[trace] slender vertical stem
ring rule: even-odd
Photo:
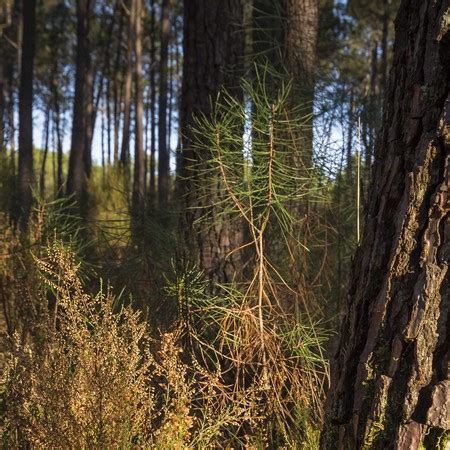
[[[358,136],[357,159],[357,175],[356,180],[357,184],[356,188],[356,221],[357,243],[361,242],[360,241],[360,165],[361,143],[361,120],[358,116]]]

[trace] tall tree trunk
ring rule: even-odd
[[[149,191],[150,203],[154,205],[156,194],[156,177],[155,173],[156,169],[156,78],[155,74],[156,70],[156,44],[155,46],[156,35],[155,28],[156,24],[155,1],[151,0],[151,32],[152,34],[151,39],[150,58],[151,62],[150,73],[150,87],[151,93],[150,104],[151,126],[150,160],[150,184]]]
[[[122,138],[120,161],[123,167],[128,167],[130,150],[130,139],[131,107],[132,76],[133,69],[132,64],[132,56],[134,44],[133,41],[134,13],[135,1],[131,0],[128,20],[127,49],[127,55],[125,71],[124,101],[123,105],[124,111]]]
[[[5,139],[5,132],[6,127],[5,125],[6,121],[5,108],[6,104],[5,91],[5,81],[4,77],[5,73],[5,68],[2,60],[0,63],[0,154],[6,150]]]
[[[318,0],[287,0],[287,23],[286,40],[285,44],[286,48],[286,64],[290,74],[302,93],[310,100],[313,94],[316,68],[316,48],[318,28],[318,19],[319,15]]]
[[[450,47],[449,0],[403,0],[397,16],[393,66],[386,95],[382,137],[376,155],[372,179],[372,188],[363,239],[355,257],[346,314],[341,330],[341,339],[332,369],[332,380],[321,447],[329,449],[367,448],[376,449],[400,449],[437,448],[435,440],[448,428],[448,349],[450,333],[448,329],[449,285],[450,202],[449,198],[450,118],[449,111]]]
[[[213,289],[216,282],[229,282],[240,269],[240,252],[230,253],[241,245],[241,230],[233,229],[226,217],[218,214],[216,202],[221,200],[214,193],[208,190],[212,184],[210,179],[205,179],[205,175],[196,171],[198,165],[209,158],[207,154],[195,151],[191,127],[195,126],[195,117],[199,115],[211,117],[211,100],[215,100],[222,87],[239,97],[243,97],[239,86],[243,63],[244,35],[242,27],[243,15],[243,4],[241,0],[203,0],[191,1],[185,0],[184,5],[184,43],[183,80],[181,106],[182,152],[182,162],[180,181],[182,185],[180,191],[186,203],[185,222],[186,241],[193,253],[198,265],[204,270],[210,281]],[[206,214],[211,222],[197,224],[195,220]],[[204,191],[198,192],[203,187]]]
[[[6,70],[7,71],[6,76],[8,97],[7,108],[8,135],[8,141],[11,152],[11,156],[13,155],[16,149],[15,140],[15,122],[14,118],[15,112],[15,97],[14,68],[11,63]]]
[[[0,61],[0,154],[6,152],[6,141],[5,137],[6,123],[6,91],[5,93],[6,85],[6,67],[9,63],[9,59],[6,52],[5,40],[4,37],[0,43],[0,50],[4,55]],[[11,6],[7,2],[3,5],[0,5],[0,16],[5,20],[2,20],[4,29],[1,30],[1,34],[7,34],[8,29],[10,28],[12,16]]]
[[[132,204],[132,208],[135,215],[142,210],[144,196],[145,182],[145,168],[143,138],[143,107],[142,84],[142,19],[143,9],[142,0],[134,0],[135,4],[135,25],[134,27],[135,57],[135,145],[134,178],[133,183]]]
[[[94,72],[91,63],[91,59],[90,56],[86,64],[88,64],[85,82],[85,90],[86,94],[84,111],[85,119],[85,139],[83,156],[84,172],[87,179],[90,178],[92,166],[92,142],[95,123],[96,106],[94,104]]]
[[[39,181],[40,195],[42,199],[45,197],[45,183],[46,179],[45,174],[46,164],[49,146],[50,127],[51,115],[51,109],[50,104],[47,107],[45,123],[45,139],[43,152],[41,166],[40,176]]]
[[[56,190],[58,197],[63,196],[63,148],[61,132],[61,126],[60,122],[61,118],[60,107],[59,93],[58,78],[58,63],[55,59],[53,70],[51,86],[53,100],[54,118],[54,131],[56,134],[56,143],[57,161]]]
[[[112,154],[111,139],[112,132],[111,121],[112,117],[111,116],[111,76],[108,69],[108,77],[106,87],[105,97],[106,109],[107,133],[107,163],[108,169],[111,165],[111,158]]]
[[[170,36],[170,21],[169,16],[171,4],[171,0],[162,0],[161,13],[161,37],[160,60],[160,68],[159,75],[160,79],[159,98],[158,144],[158,195],[160,208],[168,202],[169,194],[170,168],[170,155],[167,146],[167,108],[168,86],[168,51]]]
[[[390,10],[389,5],[391,0],[383,0],[382,30],[381,43],[381,95],[384,96],[386,92],[387,85],[388,67],[388,36],[389,30]]]
[[[89,179],[91,173],[92,163],[92,145],[97,116],[101,99],[104,93],[104,89],[105,75],[107,77],[110,58],[111,48],[111,40],[108,40],[103,51],[103,57],[100,68],[89,66],[87,81],[87,89],[90,95],[87,106],[87,112],[89,119],[87,122],[85,156],[85,163],[86,173]],[[107,36],[111,36],[114,32],[115,20],[119,6],[119,2],[115,2],[113,13],[108,23],[100,23],[100,26],[105,26],[107,31],[106,30]]]
[[[302,114],[309,117],[305,124],[306,125],[296,136],[297,146],[301,151],[301,161],[296,162],[307,167],[311,166],[312,152],[312,125],[314,90],[316,66],[316,48],[318,29],[318,21],[319,15],[318,0],[287,0],[287,28],[285,41],[286,65],[293,82],[293,91],[292,100],[293,106],[302,105]]]
[[[371,55],[370,87],[368,102],[369,102],[367,116],[365,122],[368,132],[364,134],[369,144],[364,146],[365,150],[365,165],[368,173],[370,173],[370,169],[372,164],[372,159],[374,152],[374,148],[376,129],[378,128],[380,119],[379,111],[381,106],[380,97],[384,99],[385,89],[380,93],[377,93],[377,81],[379,76],[378,71],[378,40],[374,39]]]
[[[60,110],[59,103],[58,94],[55,94],[55,115],[54,120],[56,137],[57,163],[57,167],[56,174],[57,172],[56,183],[58,197],[62,197],[64,189],[63,170],[63,147],[61,131],[60,120]]]
[[[113,82],[113,110],[114,132],[114,163],[116,166],[119,162],[119,133],[120,123],[121,87],[119,82],[118,75],[120,69],[121,57],[121,51],[122,47],[121,43],[121,39],[123,32],[123,25],[124,19],[123,8],[121,8],[119,19],[119,26],[117,38],[117,47],[115,56]]]
[[[32,122],[33,88],[34,62],[35,50],[36,10],[36,0],[24,1],[23,7],[23,16],[21,62],[19,99],[19,162],[18,185],[20,216],[22,226],[26,226],[31,209],[32,197],[33,169],[33,137]]]
[[[87,81],[90,57],[88,40],[89,24],[90,0],[77,0],[77,38],[76,61],[75,90],[73,112],[72,139],[67,182],[67,194],[74,194],[77,201],[80,202],[85,190],[85,170],[84,163],[86,139],[86,128],[89,117],[86,113],[89,96]]]

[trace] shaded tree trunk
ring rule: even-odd
[[[296,145],[301,152],[300,160],[295,163],[310,167],[312,163],[312,141],[313,137],[312,128],[313,104],[316,67],[316,51],[319,13],[318,0],[287,0],[287,27],[285,41],[285,63],[293,83],[292,106],[302,105],[301,114],[308,118],[305,123],[305,127],[296,134]]]
[[[314,86],[316,67],[316,49],[318,29],[318,21],[319,15],[318,0],[287,0],[287,25],[285,46],[286,48],[286,64],[290,74],[301,93],[309,100],[312,100]]]
[[[145,163],[143,139],[143,106],[142,83],[142,19],[143,9],[142,0],[133,0],[135,3],[135,23],[134,27],[135,57],[135,148],[134,175],[133,183],[132,204],[133,214],[136,216],[141,210],[143,204],[145,185]]]
[[[51,111],[50,105],[48,105],[47,108],[45,123],[45,140],[42,159],[40,175],[39,181],[40,195],[43,200],[45,193],[45,183],[46,179],[45,174],[46,164],[48,152],[49,144],[50,129]]]
[[[6,121],[5,112],[6,101],[5,96],[5,81],[4,77],[5,73],[5,70],[3,62],[0,62],[0,154],[5,151],[6,151],[5,138]]]
[[[355,257],[346,313],[342,326],[340,343],[332,368],[332,381],[321,448],[332,449],[366,448],[377,449],[401,449],[436,448],[436,441],[448,426],[448,349],[450,333],[448,329],[450,237],[449,161],[450,147],[449,83],[450,73],[450,28],[448,0],[403,0],[397,16],[393,66],[386,95],[382,137],[376,155],[372,179],[372,188],[363,239]]]
[[[150,56],[151,63],[150,72],[150,88],[151,92],[150,103],[151,127],[150,158],[150,180],[149,195],[151,204],[154,204],[156,196],[156,178],[155,174],[156,168],[156,78],[155,74],[156,70],[156,60],[155,29],[156,21],[155,4],[154,0],[151,0],[151,31],[152,35],[151,39]]]
[[[123,106],[124,110],[121,151],[120,158],[120,162],[123,167],[128,167],[130,150],[130,139],[131,107],[132,76],[133,67],[132,66],[132,57],[134,42],[133,44],[134,10],[135,4],[134,0],[131,0],[128,21],[127,54],[125,71],[124,94]]]
[[[381,43],[381,93],[383,97],[386,92],[387,85],[388,67],[388,35],[390,15],[389,6],[390,0],[383,0],[382,30]]]
[[[84,170],[85,176],[88,180],[90,178],[92,167],[92,142],[95,123],[96,107],[94,104],[94,72],[91,63],[91,59],[89,56],[87,63],[88,64],[85,83],[86,94],[84,111],[85,117],[85,139],[83,155]]]
[[[229,282],[241,268],[240,252],[230,253],[241,245],[242,230],[233,228],[225,215],[219,215],[215,202],[220,201],[215,193],[208,190],[213,183],[202,174],[197,172],[196,168],[199,164],[208,159],[208,155],[196,151],[193,145],[194,137],[190,128],[195,125],[195,117],[202,114],[208,117],[212,114],[211,99],[215,99],[223,86],[239,98],[243,95],[239,85],[242,72],[244,44],[243,21],[243,3],[239,0],[199,0],[184,2],[184,43],[183,80],[181,106],[182,152],[180,184],[182,182],[180,191],[186,203],[184,230],[186,234],[186,245],[190,248],[197,263],[205,272],[213,287],[218,282]],[[208,217],[208,223],[195,224],[200,215]]]
[[[85,166],[84,162],[86,141],[86,130],[90,116],[87,113],[87,105],[89,101],[89,95],[87,81],[88,73],[90,64],[89,45],[88,39],[89,27],[90,0],[77,0],[77,38],[76,61],[75,90],[73,112],[72,136],[67,183],[67,194],[74,194],[77,201],[80,202],[85,190]]]
[[[33,135],[32,124],[33,87],[35,46],[36,14],[36,0],[31,0],[23,2],[22,9],[23,16],[21,62],[19,99],[19,160],[18,183],[18,197],[20,212],[20,217],[22,226],[26,226],[31,209],[32,197],[33,169]]]
[[[111,144],[111,138],[112,132],[111,134],[112,129],[111,124],[111,95],[110,97],[111,89],[111,76],[108,69],[108,77],[106,87],[105,97],[106,109],[107,133],[107,163],[108,169],[111,165],[111,149],[112,151]]]
[[[60,122],[61,116],[60,112],[59,93],[56,78],[54,78],[53,86],[54,108],[54,121],[56,137],[57,157],[57,166],[56,173],[57,171],[56,181],[57,195],[59,197],[63,195],[63,183],[64,185],[63,176],[63,146],[62,139]]]
[[[169,16],[171,4],[171,0],[162,0],[161,13],[161,39],[160,62],[160,68],[159,75],[160,79],[159,92],[159,109],[158,132],[158,191],[159,205],[162,206],[168,202],[169,194],[170,168],[170,155],[167,146],[167,109],[168,87],[168,51],[170,35],[170,21]]]
[[[122,7],[119,19],[119,23],[117,39],[117,46],[115,56],[114,68],[113,85],[113,111],[114,133],[114,163],[116,166],[119,162],[119,137],[120,119],[121,91],[121,87],[118,78],[118,74],[120,69],[121,55],[121,39],[123,32],[123,26],[124,18],[123,9]]]

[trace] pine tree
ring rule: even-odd
[[[332,370],[332,381],[322,442],[322,448],[418,449],[423,447],[433,448],[448,425],[445,403],[448,398],[448,285],[449,202],[448,197],[449,137],[448,112],[450,36],[447,1],[403,0],[396,21],[396,34],[392,69],[386,94],[382,136],[373,171],[372,186],[363,239],[354,260],[345,318],[342,324],[340,342]]]

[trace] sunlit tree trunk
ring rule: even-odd
[[[449,160],[450,156],[450,122],[449,107],[450,49],[449,0],[402,0],[397,18],[393,65],[386,94],[382,137],[375,156],[371,193],[363,238],[354,260],[345,319],[342,324],[340,342],[332,368],[332,381],[321,448],[330,449],[402,449],[437,448],[437,441],[448,427],[448,350],[450,333],[448,329],[450,238]]]
[[[33,169],[33,122],[32,118],[33,102],[33,87],[35,44],[36,16],[36,0],[28,0],[22,5],[23,23],[23,28],[21,59],[20,86],[19,91],[19,161],[18,184],[18,197],[20,212],[21,225],[26,226],[31,209],[32,197]]]

